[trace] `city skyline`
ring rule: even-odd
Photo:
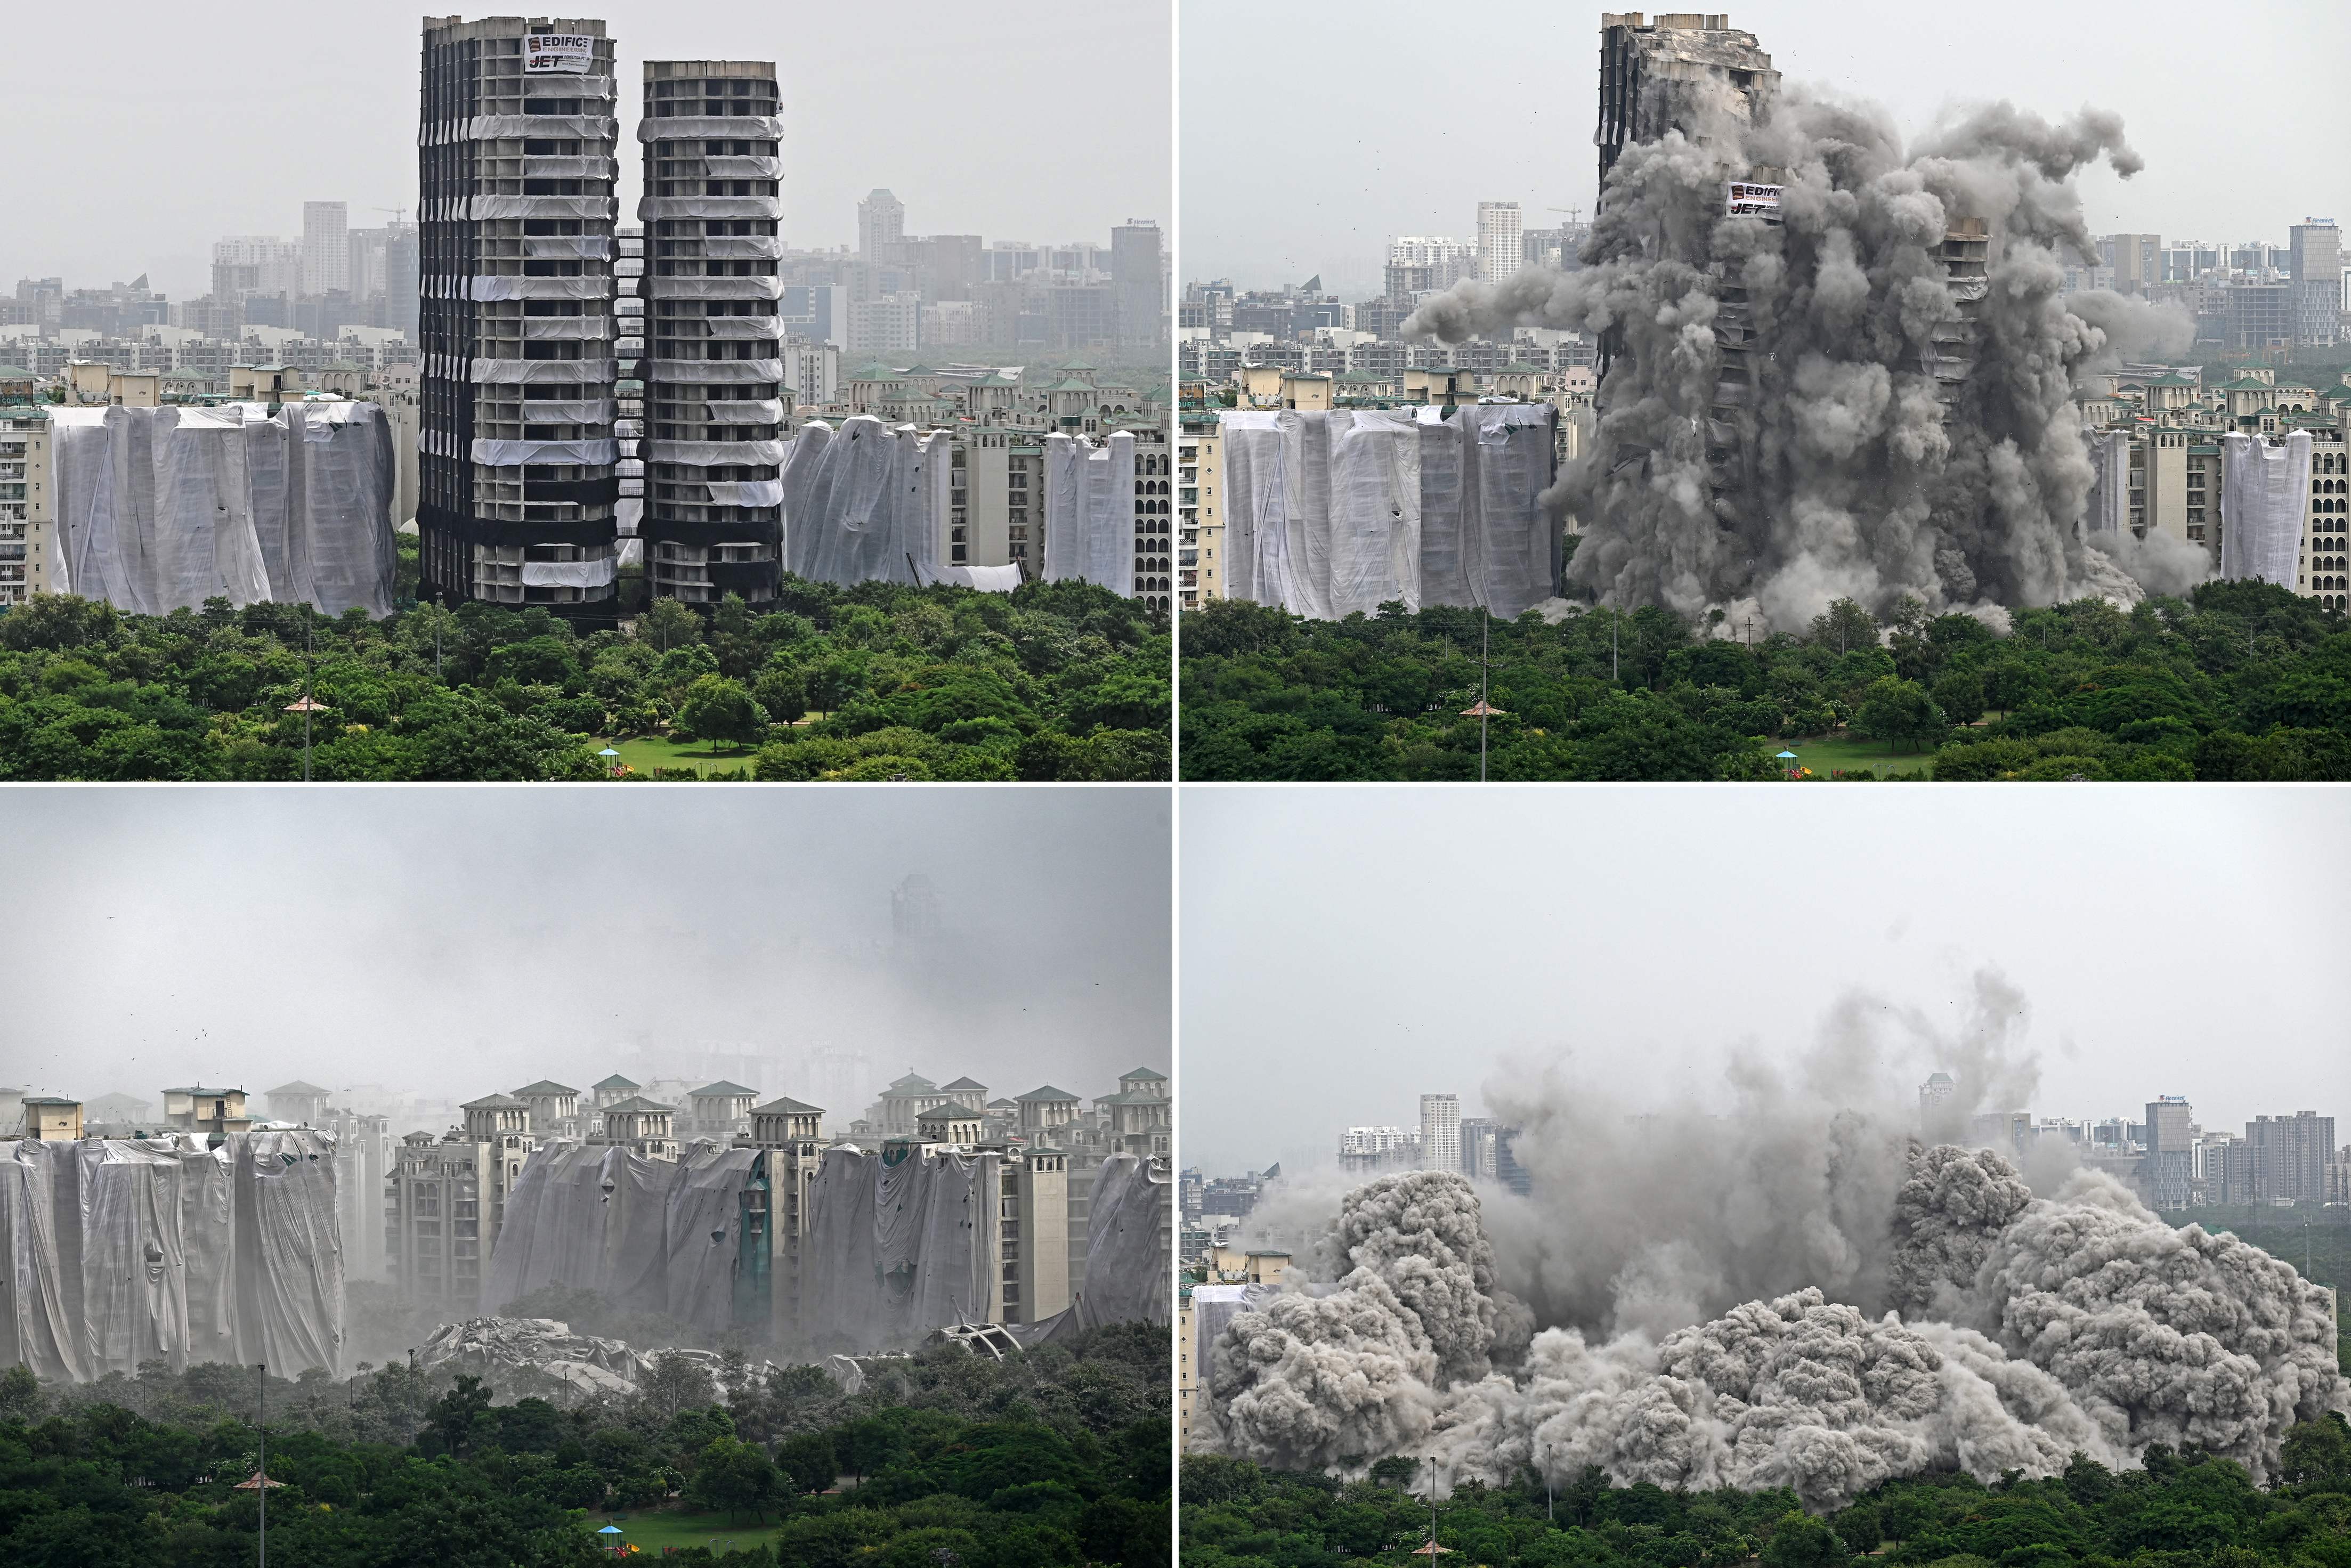
[[[1579,790],[1573,817],[1561,819],[1540,789],[1463,795],[1399,787],[1314,798],[1280,790],[1218,789],[1186,803],[1181,1057],[1191,1093],[1181,1162],[1216,1175],[1265,1168],[1290,1148],[1331,1146],[1347,1124],[1412,1126],[1420,1093],[1458,1092],[1464,1116],[1497,1114],[1489,1089],[1508,1061],[1523,1065],[1512,1081],[1593,1089],[1635,1104],[1676,1098],[1719,1105],[1754,1073],[1802,1081],[1807,1055],[1852,1040],[1883,1044],[1886,1084],[1898,1100],[1977,1039],[1954,1030],[2011,995],[2031,1027],[2005,1047],[2022,1102],[2038,1116],[2126,1114],[2162,1093],[2187,1093],[2205,1128],[2233,1130],[2260,1114],[2341,1113],[2351,1103],[2336,1046],[2351,978],[2283,952],[2266,934],[2322,931],[2351,867],[2351,853],[2321,830],[2332,805],[2325,791],[2203,791],[2175,800],[2052,791],[1938,792],[1931,813],[1898,795],[1730,799],[1697,819],[1676,810],[1681,791],[1613,788]],[[2150,911],[2193,911],[2195,966],[2182,966]],[[1764,842],[1819,849],[1749,863]],[[2216,1040],[2259,1042],[2217,1068]],[[1434,927],[1418,912],[1453,911]]]
[[[1566,208],[1592,216],[1597,189],[1589,138],[1596,117],[1598,14],[1512,1],[1480,11],[1476,26],[1436,27],[1397,0],[1373,0],[1358,12],[1359,26],[1332,31],[1311,10],[1242,11],[1233,0],[1187,0],[1177,46],[1183,77],[1181,282],[1228,277],[1244,288],[1294,284],[1314,275],[1349,298],[1376,294],[1386,240],[1409,234],[1475,239],[1478,203],[1518,200],[1530,230],[1567,222]],[[2351,13],[2319,5],[2280,6],[2294,26],[2213,31],[2184,3],[2157,5],[2140,26],[2099,37],[2095,50],[2016,49],[2011,39],[2050,26],[2045,8],[2002,1],[1961,12],[1923,12],[1898,30],[1855,26],[1850,10],[1809,0],[1762,0],[1729,10],[1729,26],[1755,33],[1786,82],[1886,106],[1908,138],[1926,129],[1946,103],[2002,99],[2054,119],[2089,103],[2117,112],[2147,168],[2126,182],[2101,169],[2082,179],[2085,219],[2092,231],[2163,232],[2215,242],[2283,238],[2286,226],[2314,214],[2351,220],[2351,171],[2323,160],[2243,160],[2179,109],[2179,96],[2202,83],[2261,80],[2277,102],[2325,104],[2328,61],[2351,54]],[[1316,112],[1347,152],[1290,182],[1238,180],[1231,172],[1256,141],[1261,105],[1295,95],[1299,58],[1312,59]],[[1401,69],[1416,99],[1476,102],[1481,111],[1459,125],[1395,113]],[[2177,59],[2177,40],[2197,38],[2194,81]],[[1408,66],[1395,55],[1400,36],[1413,39]],[[1244,25],[1249,47],[1231,47]]]
[[[1171,226],[1169,13],[1147,6],[1087,13],[1083,30],[1041,26],[1010,34],[992,16],[931,5],[877,57],[860,22],[846,13],[810,12],[779,27],[771,12],[735,0],[667,8],[634,1],[590,9],[614,37],[622,121],[616,195],[622,214],[633,214],[643,182],[633,131],[645,59],[776,58],[783,77],[783,237],[796,248],[854,247],[856,204],[876,186],[892,189],[907,206],[909,230],[1050,245],[1095,238],[1138,216]],[[329,12],[270,2],[247,10],[233,53],[206,18],[158,8],[141,16],[146,46],[127,55],[115,45],[120,18],[93,11],[30,13],[16,21],[0,85],[35,125],[76,129],[54,156],[13,164],[13,210],[73,215],[51,232],[19,222],[0,254],[8,277],[59,276],[79,287],[148,276],[152,287],[177,299],[204,293],[215,239],[248,234],[299,238],[305,202],[345,202],[353,229],[378,225],[417,204],[417,59],[423,5]],[[1035,179],[1029,160],[942,160],[936,123],[919,106],[956,103],[984,68],[993,104],[1077,105],[1112,112],[1134,140],[1099,178]],[[176,160],[172,179],[154,179],[155,157],[219,105],[196,75],[208,62],[222,72],[278,70],[292,84],[273,101],[289,127],[269,157]],[[104,49],[110,67],[103,75],[56,70],[55,61]],[[293,135],[307,117],[338,134]],[[1104,71],[1104,57],[1132,59],[1134,69]],[[908,112],[875,112],[894,100]]]

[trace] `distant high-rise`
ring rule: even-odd
[[[302,250],[302,293],[316,295],[350,288],[348,207],[345,202],[305,202]]]
[[[301,291],[303,247],[299,242],[282,240],[276,236],[241,235],[226,236],[214,242],[212,250],[212,293],[214,299],[225,303],[256,294],[270,296]]]
[[[2327,1166],[2334,1154],[2335,1118],[2305,1111],[2292,1116],[2260,1116],[2246,1125],[2245,1135],[2251,1164],[2251,1199],[2256,1205],[2317,1205],[2325,1201]]]
[[[1421,1141],[1420,1145],[1421,1168],[1429,1170],[1457,1172],[1461,1169],[1461,1113],[1458,1094],[1421,1094],[1420,1100]]]
[[[2332,218],[2310,218],[2290,228],[2290,269],[2294,283],[2297,340],[2304,344],[2331,345],[2339,339],[2344,308],[2343,250],[2340,229]]]
[[[1155,222],[1130,219],[1127,224],[1112,229],[1112,267],[1119,340],[1123,346],[1141,347],[1158,342],[1164,335],[1166,291],[1161,229]]]
[[[2164,1096],[2146,1103],[2147,1153],[2141,1166],[2141,1181],[2158,1210],[2187,1207],[2194,1174],[2195,1146],[2192,1107],[2184,1097]]]
[[[780,105],[776,67],[772,61],[653,61],[644,66],[643,220],[649,257],[642,286],[646,322],[644,507],[639,525],[652,593],[693,603],[712,603],[732,592],[755,604],[775,600],[781,567],[782,323],[779,317]]]
[[[1521,205],[1516,202],[1480,202],[1478,205],[1478,263],[1479,278],[1488,283],[1499,283],[1516,273],[1523,264]]]
[[[612,277],[615,143],[613,47],[600,20],[530,21],[514,17],[428,19],[423,28],[419,228],[422,449],[418,515],[423,594],[441,601],[545,604],[579,616],[611,613],[617,580]]]
[[[876,188],[858,206],[858,256],[867,261],[897,261],[897,247],[904,236],[905,207],[888,189]]]

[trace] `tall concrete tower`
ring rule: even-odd
[[[756,604],[775,600],[780,574],[783,365],[779,314],[780,110],[776,68],[772,61],[653,61],[645,62],[643,119],[643,193],[638,208],[644,236],[644,498],[640,524],[651,593],[691,603],[713,603],[731,591]]]
[[[493,18],[468,23],[454,16],[423,21],[418,252],[422,434],[419,512],[423,594],[439,601],[540,604],[581,619],[609,618],[616,611],[613,256],[615,151],[613,46],[600,20]]]

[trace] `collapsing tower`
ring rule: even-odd
[[[1726,183],[1723,216],[1751,215],[1776,229],[1785,170],[1740,161],[1733,140],[1767,120],[1782,78],[1754,34],[1730,28],[1726,14],[1664,14],[1648,22],[1641,13],[1603,15],[1597,144],[1601,201],[1606,203],[1608,178],[1625,148],[1677,131],[1693,142],[1733,153],[1742,177]],[[1738,265],[1717,257],[1705,265],[1717,308],[1711,327],[1719,361],[1707,422],[1706,463],[1710,493],[1719,512],[1736,517],[1745,509],[1741,498],[1757,494],[1756,401],[1766,394],[1768,351],[1759,340],[1747,289]],[[1984,219],[1953,218],[1938,252],[1957,315],[1938,323],[1915,368],[1935,382],[1935,398],[1947,416],[1975,364],[1977,309],[1986,296],[1989,238]],[[1600,373],[1623,348],[1622,332],[1613,328],[1600,338]],[[1618,453],[1618,464],[1641,455],[1630,449]]]
[[[455,17],[425,18],[423,39],[419,214],[423,426],[418,511],[423,591],[439,601],[545,604],[572,614],[610,614],[616,590],[613,316],[611,282],[614,207],[613,45],[601,21],[490,18],[468,24]]]
[[[782,556],[782,329],[779,316],[780,120],[776,66],[765,61],[647,61],[639,138],[643,148],[644,312],[644,507],[640,527],[652,592],[694,603],[716,602],[730,591],[755,603],[776,599]]]

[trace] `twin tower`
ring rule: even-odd
[[[701,604],[732,591],[755,603],[775,598],[779,572],[785,378],[780,319],[780,100],[773,61],[646,61],[638,138],[643,162],[642,236],[616,230],[618,91],[613,43],[601,20],[425,19],[420,123],[421,567],[426,597],[542,606],[590,621],[616,614],[620,527],[634,513],[652,593]]]

